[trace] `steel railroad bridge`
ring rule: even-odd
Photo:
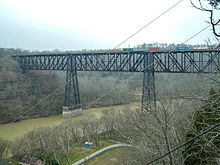
[[[143,80],[142,103],[142,108],[145,109],[149,108],[150,110],[155,104],[156,99],[155,90],[155,73],[214,73],[220,72],[220,49],[213,49],[211,50],[188,50],[156,51],[126,51],[112,52],[110,51],[102,52],[59,53],[15,55],[12,57],[18,61],[20,67],[24,70],[53,70],[66,71],[66,78],[65,99],[64,106],[68,107],[76,105],[80,105],[80,95],[78,86],[77,71],[95,71],[128,72],[143,72]],[[70,99],[70,94],[73,94],[73,99]]]

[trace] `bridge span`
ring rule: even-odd
[[[80,104],[80,97],[78,85],[77,71],[100,71],[123,72],[143,72],[142,109],[152,108],[154,105],[156,100],[155,87],[155,73],[203,73],[201,74],[210,73],[215,74],[220,71],[220,49],[215,49],[209,50],[205,49],[203,50],[175,50],[169,51],[165,50],[159,51],[125,51],[113,52],[109,51],[97,52],[84,52],[62,53],[27,54],[19,55],[14,55],[13,58],[18,62],[20,67],[24,70],[55,70],[66,71],[66,78],[65,99],[64,106],[70,107],[71,106]],[[70,94],[73,93],[74,98],[70,100]]]

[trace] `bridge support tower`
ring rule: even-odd
[[[156,99],[155,86],[155,82],[154,65],[154,57],[152,53],[147,53],[144,57],[144,63],[143,78],[143,82],[142,99],[142,110],[146,111],[149,110],[149,111],[153,109],[156,105]]]
[[[72,56],[70,56],[67,58],[67,62],[66,79],[65,96],[64,104],[63,109],[63,118],[68,118],[80,115],[81,113],[82,108],[80,102],[80,98],[79,91],[77,74],[76,67],[76,57]]]

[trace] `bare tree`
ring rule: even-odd
[[[9,146],[10,146],[8,141],[4,139],[0,138],[0,160],[6,158],[7,158],[7,152],[9,148]]]
[[[117,123],[115,120],[116,116],[116,112],[112,110],[108,111],[103,111],[102,123],[104,128],[105,133],[106,131],[105,137],[107,138],[114,139],[114,136],[113,131],[115,127],[115,126]]]
[[[197,9],[201,10],[202,11],[209,12],[210,14],[210,21],[207,23],[210,23],[212,27],[213,32],[215,36],[220,37],[220,30],[217,30],[217,28],[220,24],[220,20],[218,17],[215,21],[215,16],[216,10],[220,10],[220,0],[196,0],[196,2],[195,2],[192,0],[190,0],[191,4]]]
[[[192,104],[187,101],[181,103],[177,100],[171,101],[167,100],[162,102],[152,111],[143,111],[139,109],[133,110],[135,109],[126,110],[126,113],[118,114],[114,120],[116,124],[114,125],[114,129],[117,131],[128,140],[128,142],[135,146],[135,149],[132,156],[136,158],[131,163],[138,164],[143,164],[154,159],[163,154],[170,151],[173,148],[184,141],[185,137],[185,133],[190,122],[188,117],[193,109]],[[158,163],[165,164],[181,164],[182,160],[182,155],[181,151],[178,151],[169,156]]]

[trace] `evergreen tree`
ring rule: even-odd
[[[188,144],[183,152],[183,154],[185,159],[184,164],[191,165],[210,165],[217,164],[216,159],[220,157],[220,128],[218,127],[214,129],[203,136]],[[208,128],[220,122],[220,89],[217,93],[214,89],[211,89],[209,95],[208,101],[197,111],[195,113],[192,128],[187,132],[186,136],[186,140],[188,140],[194,137],[202,132]]]

